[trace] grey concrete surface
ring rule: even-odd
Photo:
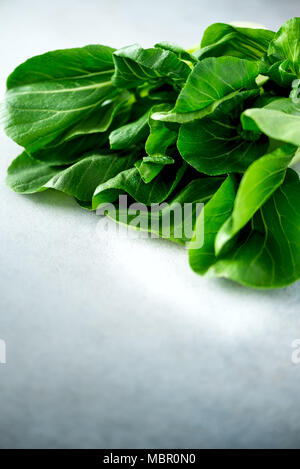
[[[292,342],[300,337],[300,298],[299,283],[279,291],[252,291],[226,281],[201,278],[191,272],[183,249],[158,240],[134,240],[110,235],[101,228],[98,217],[77,207],[73,201],[59,194],[48,192],[33,196],[21,196],[9,191],[4,182],[6,167],[20,149],[1,132],[0,187],[0,338],[6,341],[7,364],[0,364],[0,448],[203,448],[300,447],[300,411],[299,402],[300,366],[292,363]],[[174,41],[187,47],[198,42],[205,27],[215,21],[245,20],[258,22],[275,29],[291,16],[300,16],[299,0],[242,2],[214,0],[181,1],[177,0],[127,1],[66,0],[36,1],[0,0],[0,89],[4,91],[6,77],[13,67],[30,56],[52,49],[100,43],[118,47],[135,42],[148,46],[160,40]]]

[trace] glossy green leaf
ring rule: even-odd
[[[122,48],[113,53],[113,57],[115,65],[115,72],[113,78],[113,83],[119,88],[133,88],[145,82],[149,82],[168,79],[180,86],[184,84],[190,72],[188,65],[179,59],[174,52],[157,48],[144,49],[136,43],[134,45]]]
[[[262,157],[253,163],[248,169],[244,175],[239,186],[234,204],[234,209],[231,215],[226,221],[218,233],[216,238],[215,245],[217,255],[223,248],[251,219],[254,215],[271,196],[282,183],[285,177],[286,170],[292,159],[297,149],[293,146],[288,144],[279,148],[273,152]]]
[[[264,108],[265,109],[277,110],[283,112],[287,114],[291,114],[296,116],[300,116],[300,100],[295,96],[296,99],[288,98],[280,98],[274,99],[270,102],[265,105]]]
[[[273,39],[270,43],[268,50],[268,55],[276,61],[281,60],[285,61],[287,59],[290,64],[290,69],[292,73],[298,74],[300,65],[300,18],[292,18],[285,23],[278,31]]]
[[[45,162],[39,161],[31,157],[25,152],[24,152],[13,160],[7,171],[6,183],[13,191],[25,194],[29,194],[42,191],[46,189],[45,184],[56,174],[61,170],[57,167],[51,166]]]
[[[300,209],[299,205],[300,193],[300,183],[298,175],[292,170],[288,169],[285,181],[262,207],[254,218],[252,223],[232,250],[214,264],[209,270],[208,275],[220,276],[228,278],[244,285],[259,288],[276,288],[288,285],[300,278]]]
[[[185,163],[178,168],[171,164],[170,168],[166,167],[159,175],[159,176],[149,183],[145,183],[141,177],[137,167],[120,172],[117,176],[98,186],[94,193],[92,205],[95,210],[100,204],[113,202],[122,194],[127,193],[138,202],[148,205],[156,203],[160,203],[167,199],[172,193],[182,178],[186,169]]]
[[[259,68],[257,63],[233,57],[221,57],[217,58],[209,58],[205,59],[196,65],[189,77],[186,84],[181,91],[176,102],[174,109],[168,112],[158,112],[153,114],[152,118],[158,120],[170,122],[185,123],[205,117],[213,113],[220,107],[226,105],[232,106],[232,99],[234,103],[242,97],[241,91],[245,89],[254,90],[257,92],[257,86],[255,80],[259,73]]]
[[[197,58],[202,60],[207,57],[232,56],[252,60],[258,60],[267,50],[270,42],[274,36],[274,32],[265,29],[253,28],[244,28],[222,23],[214,23],[205,30],[201,43],[201,49],[195,54]]]
[[[269,137],[298,146],[300,146],[300,115],[291,114],[270,108],[267,107],[263,108],[257,108],[247,109],[242,115],[241,120],[244,129],[250,131],[260,131]]]
[[[165,165],[174,164],[174,159],[165,155],[155,154],[151,156],[142,157],[144,158],[135,163],[135,167],[137,168],[142,179],[146,183],[150,182],[161,172]]]
[[[145,146],[146,151],[148,155],[159,154],[165,154],[168,148],[172,145],[176,143],[178,131],[177,127],[171,124],[167,125],[166,123],[156,120],[152,118],[153,114],[157,112],[168,112],[172,107],[168,104],[161,104],[159,105],[153,106],[149,115],[148,123],[150,128],[150,133],[146,141]]]
[[[194,65],[197,61],[198,60],[194,56],[184,49],[178,45],[176,44],[165,41],[155,44],[155,47],[173,52],[174,53],[175,53],[178,58],[185,61],[190,62]]]
[[[53,146],[47,146],[37,151],[29,154],[32,157],[53,166],[63,166],[71,164],[82,158],[83,155],[92,150],[99,149],[105,145],[108,141],[108,135],[107,131],[102,133],[98,133],[83,135],[73,139],[66,141],[59,145]]]
[[[149,133],[148,118],[149,111],[147,112],[135,121],[118,128],[116,130],[112,131],[109,137],[110,144],[111,150],[119,150],[126,149],[146,139]]]
[[[233,176],[228,176],[218,190],[211,199],[205,206],[198,219],[196,224],[194,236],[193,236],[189,250],[189,260],[191,268],[196,272],[200,274],[205,274],[208,270],[216,261],[215,248],[214,249],[216,235],[223,224],[230,215],[233,209],[235,194],[235,182]],[[204,229],[204,244],[199,248],[194,248],[197,237],[201,237],[201,232],[198,231]]]
[[[112,49],[102,46],[88,46],[81,49],[71,49],[64,51],[56,51],[39,56],[29,60],[16,69],[8,79],[7,84],[8,88],[5,101],[5,107],[2,117],[6,134],[29,151],[37,151],[44,146],[60,139],[64,140],[64,135],[74,131],[77,135],[78,126],[82,125],[87,126],[89,133],[92,120],[92,133],[96,127],[104,130],[109,124],[105,102],[116,97],[118,92],[111,82],[111,77],[113,72]],[[103,110],[106,124],[103,129],[102,112]]]
[[[164,122],[158,121],[152,119],[152,113],[159,111],[166,111],[172,107],[168,104],[161,104],[153,107],[149,115],[148,122],[150,129],[150,133],[145,144],[145,149],[149,156],[145,157],[139,162],[135,164],[144,182],[149,183],[160,173],[166,164],[174,164],[174,159],[166,154],[169,147],[176,144],[178,132],[177,126],[173,124],[168,125]]]
[[[137,206],[135,211],[127,207],[123,207],[118,204],[115,205],[115,210],[110,211],[106,214],[119,223],[125,224],[134,229],[151,233],[151,236],[164,238],[176,243],[184,245],[191,240],[193,228],[197,218],[198,212],[203,207],[196,205],[208,202],[215,193],[223,181],[223,178],[199,178],[189,182],[178,194],[168,199],[168,203],[159,204],[153,206],[151,211],[142,210],[142,207]],[[133,223],[137,216],[140,223]],[[185,208],[189,206],[188,210]]]
[[[224,97],[242,89],[250,89],[256,87],[255,80],[259,72],[257,63],[233,57],[219,57],[217,58],[207,58],[198,63],[190,74],[186,84],[179,94],[174,110],[179,113],[184,113],[198,111],[210,105],[214,102],[222,100]]]
[[[44,54],[33,57],[29,59],[17,67],[9,76],[7,80],[7,88],[8,90],[16,87],[55,79],[59,79],[63,82],[65,79],[74,78],[82,79],[85,74],[95,74],[97,77],[100,71],[113,71],[113,64],[112,53],[116,50],[108,46],[98,45],[89,45],[84,47],[51,51]]]
[[[207,117],[211,119],[216,118],[222,118],[232,114],[232,113],[236,114],[236,111],[240,109],[240,113],[242,111],[241,107],[246,100],[259,96],[259,88],[250,90],[233,92],[221,99],[214,102],[210,105],[198,111],[183,113],[178,113],[173,110],[167,112],[161,111],[152,113],[152,119],[170,124],[185,124],[198,121]]]
[[[269,45],[267,58],[264,58],[266,71],[265,72],[274,82],[283,87],[290,87],[295,79],[299,78],[300,68],[300,48],[299,44],[300,30],[300,18],[292,18],[285,23],[279,30]]]
[[[178,143],[178,149],[183,158],[187,162],[200,172],[211,175],[215,175],[233,172],[244,172],[250,164],[259,157],[263,155],[267,149],[268,144],[266,139],[255,133],[245,135],[239,130],[238,123],[232,121],[226,117],[216,119],[210,119],[206,118],[186,124],[182,125],[179,132]]]
[[[282,87],[290,87],[295,79],[297,79],[297,77],[296,73],[292,72],[290,68],[290,62],[287,60],[283,61],[279,61],[270,66],[266,72],[265,70],[265,74],[271,78],[277,84]]]
[[[66,165],[71,164],[82,158],[87,152],[92,150],[97,151],[109,145],[109,135],[110,131],[121,126],[128,119],[132,103],[131,99],[125,90],[125,94],[122,92],[118,98],[119,104],[114,105],[114,110],[110,114],[109,121],[103,127],[101,131],[97,125],[93,125],[92,118],[88,128],[84,120],[74,128],[73,135],[70,131],[59,144],[52,143],[34,152],[27,152],[33,157],[39,160],[44,161],[52,165]],[[110,130],[105,130],[108,124]]]
[[[79,136],[96,133],[106,132],[107,130],[122,126],[123,122],[127,120],[131,111],[132,106],[135,100],[134,96],[129,92],[124,90],[112,98],[105,100],[98,110],[88,115],[87,119],[81,119],[76,125],[66,132],[63,136],[59,138],[59,143],[67,141]],[[52,144],[56,142],[52,142]]]
[[[127,156],[122,156],[109,153],[105,154],[91,154],[65,169],[50,166],[43,162],[40,162],[32,158],[24,152],[18,157],[14,161],[8,170],[7,183],[11,188],[17,192],[24,193],[32,193],[51,188],[73,196],[82,201],[91,201],[94,190],[100,184],[114,177],[120,172],[132,166],[137,158],[135,154]]]

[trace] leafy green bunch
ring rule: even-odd
[[[283,25],[277,33],[268,30],[236,27],[228,24],[216,23],[206,29],[200,47],[193,51],[187,51],[174,44],[163,42],[145,50],[137,44],[117,50],[100,45],[49,52],[32,58],[17,67],[7,80],[7,91],[1,118],[7,135],[25,149],[8,168],[7,183],[16,192],[28,194],[52,188],[74,197],[83,208],[96,209],[102,204],[115,203],[117,214],[119,194],[127,194],[132,200],[148,205],[205,202],[205,207],[194,223],[194,239],[204,225],[204,244],[196,249],[188,249],[191,268],[199,274],[226,277],[247,286],[270,288],[288,285],[300,278],[300,184],[298,175],[290,166],[296,161],[300,144],[300,107],[298,94],[300,73],[300,18],[293,18]],[[173,236],[171,230],[169,239],[185,245],[190,240]]]

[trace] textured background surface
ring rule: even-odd
[[[300,367],[291,363],[291,342],[300,336],[300,302],[299,283],[280,291],[252,291],[222,280],[208,280],[191,273],[185,250],[158,240],[129,240],[113,237],[103,231],[96,216],[78,208],[73,201],[61,195],[47,192],[34,196],[18,196],[4,186],[5,169],[19,148],[1,133],[0,184],[0,336],[7,344],[7,364],[0,367],[0,447],[48,447],[111,448],[300,447],[300,414],[299,401]],[[51,49],[78,46],[90,43],[104,43],[118,47],[138,41],[147,46],[166,38],[188,47],[197,43],[204,28],[214,21],[246,20],[259,22],[276,30],[288,17],[300,15],[299,0],[280,0],[241,2],[232,1],[176,0],[128,1],[0,0],[0,85],[3,92],[5,76],[20,62],[31,56]]]

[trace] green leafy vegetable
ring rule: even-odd
[[[264,204],[253,220],[251,224],[235,246],[229,253],[215,263],[209,273],[211,275],[223,276],[248,286],[263,288],[276,288],[286,286],[300,278],[300,232],[299,228],[300,218],[299,200],[300,194],[300,184],[299,177],[293,170],[289,169],[285,180],[270,199]]]
[[[191,267],[194,271],[203,275],[213,265],[216,260],[216,255],[214,246],[216,236],[220,228],[230,215],[233,209],[235,194],[235,182],[233,176],[228,176],[221,186],[204,208],[197,221],[194,237],[192,240],[189,251],[189,259]],[[204,224],[204,244],[199,249],[195,249],[193,244],[194,244],[199,229],[203,229]]]
[[[185,245],[191,241],[192,235],[189,228],[193,229],[199,214],[197,208],[197,204],[202,204],[209,201],[223,181],[223,178],[216,177],[194,179],[176,195],[169,198],[167,203],[154,205],[154,209],[151,213],[141,210],[137,206],[135,210],[130,210],[117,204],[115,206],[115,210],[108,211],[107,215],[120,223],[127,224],[132,228],[143,231],[148,231],[152,236],[155,235],[179,244]],[[191,209],[188,213],[182,214],[182,211],[177,212],[178,207],[184,207],[184,204],[191,204]],[[133,225],[132,221],[138,217],[138,223]],[[179,216],[171,216],[175,213],[179,214]]]
[[[148,120],[148,112],[147,114],[142,115],[139,119],[135,121],[118,128],[110,133],[109,139],[110,143],[110,148],[113,150],[122,150],[127,149],[136,144],[146,139],[149,133]]]
[[[243,58],[250,60],[256,60],[263,56],[266,52],[270,42],[274,36],[273,32],[265,29],[253,28],[244,28],[222,23],[214,23],[205,30],[201,43],[201,49],[195,53],[198,59],[202,59],[208,57],[231,56]]]
[[[288,60],[292,71],[297,74],[299,72],[300,54],[300,45],[299,41],[300,33],[300,18],[292,18],[283,25],[270,43],[268,50],[268,55],[272,58],[279,60]]]
[[[91,201],[94,191],[98,185],[114,177],[122,171],[133,165],[137,158],[135,154],[128,156],[122,156],[111,154],[91,154],[84,157],[81,160],[65,169],[48,165],[44,162],[40,162],[32,158],[24,152],[20,156],[16,158],[8,170],[7,182],[11,188],[20,193],[32,193],[41,191],[50,188],[60,191],[73,196],[82,201]]]
[[[267,148],[267,141],[259,132],[243,133],[239,128],[239,123],[233,122],[228,118],[211,119],[205,118],[199,121],[195,121],[181,126],[178,141],[178,148],[183,158],[196,169],[201,172],[211,175],[215,175],[233,172],[244,172],[250,164],[259,157],[262,156]]]
[[[54,51],[31,58],[16,68],[7,80],[7,90],[0,117],[5,133],[24,149],[8,168],[6,181],[9,187],[18,193],[29,194],[54,189],[74,197],[81,207],[107,215],[117,222],[188,247],[190,267],[201,275],[224,277],[250,287],[273,288],[286,286],[300,278],[300,183],[298,175],[290,167],[300,159],[300,18],[293,18],[285,23],[277,33],[261,28],[240,27],[217,22],[206,29],[199,48],[188,51],[176,44],[164,41],[147,50],[136,44],[118,50],[100,45]]]
[[[185,163],[178,168],[171,167],[171,172],[167,168],[155,179],[148,184],[143,181],[137,168],[132,168],[121,172],[115,177],[101,184],[95,189],[93,197],[92,205],[94,209],[97,209],[100,204],[114,202],[120,194],[127,193],[138,202],[148,205],[164,202],[174,190],[183,176],[186,168]]]
[[[300,146],[300,134],[299,130],[300,120],[300,114],[295,114],[294,112],[288,113],[266,106],[265,108],[253,108],[245,111],[242,116],[242,123],[245,130],[257,132],[260,131],[269,137],[298,146]]]
[[[267,57],[263,57],[263,62],[266,69],[265,73],[280,86],[289,87],[294,79],[299,78],[300,65],[300,47],[299,43],[300,25],[300,18],[292,18],[283,25],[275,35],[273,39],[270,41],[267,53]]]
[[[187,62],[191,62],[193,64],[197,62],[197,59],[191,54],[187,51],[176,44],[164,41],[156,44],[154,46],[163,49],[168,50],[176,54],[178,58],[183,60]]]
[[[185,123],[193,120],[202,118],[211,114],[226,101],[233,99],[243,90],[257,88],[255,80],[259,73],[258,63],[233,57],[228,57],[211,58],[204,59],[198,63],[190,74],[186,84],[181,91],[177,99],[174,109],[167,113],[159,113],[152,115],[155,119],[181,123]]]
[[[100,132],[108,129],[112,111],[111,106],[105,106],[108,101],[117,107],[118,103],[118,93],[111,80],[114,71],[112,56],[113,49],[103,46],[88,46],[81,49],[73,49],[48,53],[29,60],[16,69],[8,79],[7,84],[8,90],[6,95],[5,110],[3,118],[6,133],[20,145],[29,151],[36,151],[50,143],[63,141],[68,137],[68,133],[75,130],[75,135],[89,133],[91,126],[94,133],[96,127]],[[79,126],[83,127],[80,131]]]
[[[190,70],[188,66],[177,57],[175,53],[169,50],[165,50],[160,48],[144,49],[137,44],[117,50],[113,55],[115,66],[115,73],[113,77],[113,83],[119,88],[133,88],[145,82],[169,79],[180,86],[184,83],[188,76]]]
[[[193,112],[204,108],[212,104],[213,102],[221,100],[226,96],[242,89],[251,88],[255,87],[255,79],[258,74],[258,67],[256,63],[245,60],[232,57],[220,57],[218,58],[208,58],[198,63],[190,74],[185,86],[179,94],[174,110],[179,113]]]
[[[143,157],[143,159],[135,163],[135,165],[139,172],[141,177],[145,183],[151,182],[157,175],[161,172],[165,165],[172,164],[174,163],[174,159],[170,157],[163,155],[157,154],[153,154],[155,155]]]
[[[277,149],[272,153],[262,157],[251,165],[245,173],[242,179],[235,199],[233,212],[219,231],[216,238],[215,249],[218,254],[227,242],[232,238],[248,223],[257,211],[283,182],[286,170],[294,155],[296,148],[291,145],[287,145]]]

